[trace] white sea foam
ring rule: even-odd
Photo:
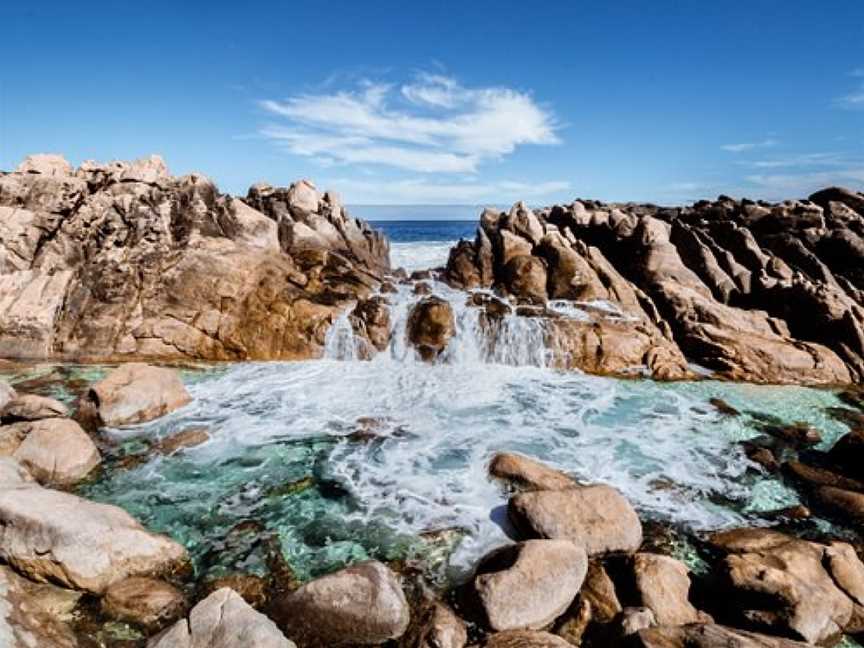
[[[426,242],[391,242],[390,255],[391,266],[395,269],[401,267],[409,272],[444,266],[447,261],[450,248],[454,245],[456,241],[430,241]]]

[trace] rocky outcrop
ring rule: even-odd
[[[452,307],[447,301],[435,296],[431,296],[423,299],[412,307],[408,315],[407,328],[408,341],[416,348],[422,359],[429,361],[433,360],[445,350],[450,339],[455,333],[455,321]]]
[[[110,618],[134,624],[150,632],[157,630],[174,621],[183,614],[186,606],[186,599],[179,590],[165,581],[146,577],[131,577],[115,583],[108,587],[101,603],[103,613]]]
[[[578,200],[571,204],[533,211],[520,202],[507,213],[485,210],[474,242],[463,241],[451,250],[446,276],[451,284],[466,288],[491,288],[528,304],[566,298],[584,304],[582,321],[550,319],[550,339],[558,344],[557,364],[578,367],[599,373],[619,372],[635,364],[644,365],[654,377],[673,378],[684,375],[683,356],[730,379],[760,382],[832,384],[864,381],[864,275],[859,271],[864,257],[864,194],[833,188],[814,194],[810,199],[773,204],[725,198],[678,208]]]
[[[99,594],[103,592],[112,584],[129,576],[157,574],[184,566],[188,560],[185,548],[167,538],[148,532],[133,518],[120,508],[88,501],[74,495],[41,487],[23,478],[16,483],[12,474],[5,485],[0,485],[0,558],[31,579],[40,582],[50,582]]]
[[[679,561],[668,556],[646,553],[638,553],[633,558],[633,570],[635,578],[635,588],[641,605],[651,611],[658,625],[682,625],[705,621],[705,615],[701,615],[689,601],[690,579],[687,567]]]
[[[36,592],[38,586],[16,574],[8,567],[0,565],[0,644],[5,648],[75,648],[79,645],[70,626],[58,617],[57,611],[43,601]]]
[[[486,556],[478,566],[474,585],[490,627],[497,631],[520,629],[542,629],[564,612],[574,600],[585,578],[588,564],[585,549],[567,540],[531,540],[519,544],[501,548]]]
[[[262,614],[257,612],[250,606],[234,591],[228,588],[222,588],[212,593],[193,608],[187,619],[179,621],[173,626],[148,642],[147,648],[295,648],[295,644],[284,636],[273,622]]]
[[[56,156],[33,156],[13,172],[0,174],[0,357],[116,360],[190,358],[229,360],[310,358],[321,354],[325,333],[336,313],[373,289],[388,266],[388,245],[383,236],[348,215],[334,194],[321,194],[306,180],[282,189],[257,184],[243,200],[219,193],[214,184],[200,174],[172,177],[160,158],[105,164],[86,162],[76,169]]]
[[[358,564],[314,580],[276,601],[274,607],[274,617],[287,634],[301,646],[372,645],[401,637],[407,630],[410,619],[409,607],[397,576],[386,566],[378,562],[371,561]]]
[[[146,422],[167,414],[190,402],[191,398],[176,371],[171,369],[152,366],[141,363],[127,363],[113,370],[103,379],[91,386],[79,404],[83,416],[98,426],[115,427]]]
[[[529,537],[570,540],[585,548],[589,556],[594,556],[617,552],[636,552],[642,543],[642,526],[636,512],[627,500],[614,488],[604,485],[593,485],[556,491],[536,491],[517,494],[508,503],[508,513],[515,526]]]

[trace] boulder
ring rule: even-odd
[[[257,609],[264,605],[268,599],[268,583],[265,578],[254,574],[234,573],[204,581],[201,585],[201,590],[205,596],[226,587],[240,595],[248,604]]]
[[[530,537],[571,540],[578,545],[584,546],[590,557],[615,552],[635,552],[642,543],[642,526],[637,514],[628,501],[614,488],[604,485],[593,485],[558,491],[540,491],[516,494],[508,503],[508,513],[515,526]]]
[[[450,303],[436,296],[430,296],[420,301],[412,307],[409,313],[407,323],[407,334],[409,342],[415,347],[422,358],[428,361],[434,359],[444,351],[449,341],[455,333],[455,321],[453,311]]]
[[[164,581],[147,577],[131,577],[112,584],[107,588],[101,602],[102,611],[108,617],[116,620],[133,624],[152,632],[160,629],[183,615],[186,605],[185,597],[178,589]]]
[[[642,630],[656,626],[657,624],[653,611],[645,607],[627,607],[623,609],[619,620],[620,624],[620,636],[627,637],[634,635]]]
[[[560,490],[580,486],[577,482],[562,472],[551,468],[537,461],[516,453],[501,452],[494,455],[489,465],[489,472],[491,476],[501,480],[520,490]]]
[[[407,630],[410,619],[409,607],[397,576],[388,568],[379,562],[371,561],[352,566],[309,582],[274,602],[274,617],[287,634],[303,645],[339,646],[348,644],[373,645],[401,637]]]
[[[8,403],[16,398],[17,394],[15,390],[10,385],[4,381],[0,380],[0,411],[2,411]]]
[[[36,582],[52,582],[68,587],[101,594],[112,584],[129,576],[158,574],[185,566],[188,560],[185,548],[167,538],[149,532],[121,508],[89,501],[76,496],[25,482],[0,488],[0,558]]]
[[[37,590],[38,586],[15,574],[9,567],[0,566],[0,644],[5,648],[75,648],[79,645],[69,624],[62,619],[61,611],[52,606]]]
[[[372,348],[379,352],[387,349],[391,336],[390,310],[387,300],[381,296],[373,296],[367,299],[359,301],[352,312],[351,317],[352,328],[363,338],[368,341]]]
[[[668,556],[646,553],[637,553],[633,558],[633,567],[635,586],[640,605],[651,610],[658,625],[683,625],[706,620],[689,601],[690,580],[688,568],[679,561]]]
[[[68,416],[68,410],[65,405],[56,399],[32,394],[21,394],[10,400],[6,404],[0,411],[0,420],[4,423],[11,423],[23,421],[34,421],[42,419],[64,417]]]
[[[16,169],[17,173],[29,173],[40,174],[50,176],[66,176],[71,175],[73,169],[71,165],[62,155],[56,154],[34,154],[28,156],[20,163]]]
[[[634,646],[645,648],[804,648],[812,645],[780,637],[764,635],[714,624],[691,624],[683,626],[659,626],[640,630],[635,636]]]
[[[287,639],[272,621],[262,614],[257,612],[250,606],[234,591],[228,588],[223,588],[214,592],[195,606],[190,613],[188,619],[181,620],[163,633],[152,638],[147,644],[147,648],[295,648],[295,644]]]
[[[141,423],[155,419],[169,413],[190,402],[191,398],[175,370],[157,367],[141,363],[130,363],[121,366],[109,373],[105,378],[91,386],[82,401],[81,408],[93,412],[101,425],[112,427]]]
[[[580,592],[580,596],[589,602],[591,607],[592,619],[597,622],[603,624],[610,623],[621,613],[623,609],[616,592],[614,584],[602,564],[597,561],[590,561],[584,583]]]
[[[494,551],[483,559],[477,569],[474,585],[489,625],[494,630],[539,629],[548,625],[564,612],[574,600],[585,578],[588,563],[584,548],[567,540],[530,540],[519,544],[505,547]]]
[[[449,607],[438,601],[428,601],[421,608],[418,613],[412,620],[411,625],[399,643],[400,648],[464,648],[467,642],[467,630],[464,623]]]
[[[489,636],[483,646],[485,648],[572,648],[571,644],[563,639],[547,632],[542,632],[517,630],[496,633]]]
[[[70,419],[51,418],[39,420],[21,425],[26,426],[25,436],[13,455],[39,482],[45,484],[68,485],[76,483],[84,478],[101,463],[101,456],[95,444],[76,422]]]

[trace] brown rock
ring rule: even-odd
[[[580,486],[577,482],[562,472],[551,468],[539,462],[519,454],[503,452],[495,455],[489,465],[489,471],[490,475],[522,490],[560,490]]]
[[[81,408],[91,407],[97,413],[102,425],[113,427],[141,423],[160,417],[190,402],[191,398],[185,388],[176,371],[152,366],[140,363],[130,363],[119,367],[111,372],[102,380],[93,385],[85,396]]]
[[[635,552],[642,543],[642,526],[636,513],[627,500],[614,488],[604,485],[594,485],[559,491],[543,491],[520,493],[509,500],[508,513],[517,528],[534,537],[570,540],[579,545],[584,546],[590,557],[613,552]]]
[[[68,416],[68,411],[65,405],[56,399],[30,394],[23,394],[9,400],[0,412],[0,419],[5,423],[13,423],[21,421],[34,421],[42,419],[64,417]]]
[[[644,629],[638,632],[634,645],[644,648],[803,648],[811,645],[780,637],[769,636],[713,624],[692,624],[684,626],[661,626]]]
[[[155,443],[151,449],[154,452],[163,455],[170,455],[180,450],[197,446],[206,442],[211,438],[208,430],[204,427],[192,427],[181,431],[164,438]]]
[[[407,333],[409,341],[415,346],[423,359],[428,361],[433,359],[442,353],[455,332],[455,322],[452,308],[448,302],[435,296],[431,296],[424,299],[413,306],[409,312],[407,324]]]
[[[571,648],[571,644],[558,636],[545,632],[517,630],[496,633],[490,636],[483,645],[486,648]]]
[[[205,581],[202,586],[202,594],[206,596],[223,588],[229,588],[241,596],[253,608],[260,608],[268,601],[268,585],[266,579],[252,574],[232,574]]]
[[[429,601],[420,611],[412,621],[411,626],[399,642],[400,648],[464,648],[468,640],[466,626],[453,611],[441,602]]]
[[[371,344],[374,349],[380,352],[386,350],[390,342],[391,332],[390,311],[386,299],[380,296],[373,296],[367,299],[359,301],[352,312],[351,320],[354,330]]]
[[[101,463],[101,456],[95,444],[76,422],[69,419],[51,418],[26,423],[25,437],[12,455],[40,482],[46,484],[69,485],[80,481]]]
[[[507,262],[502,271],[502,284],[508,292],[521,300],[536,304],[544,304],[547,300],[546,286],[547,276],[545,264],[536,257],[528,255],[519,255],[512,258]]]
[[[690,580],[688,568],[679,561],[667,556],[645,553],[637,553],[632,560],[635,579],[635,586],[641,605],[652,611],[658,625],[683,625],[705,620],[689,601]]]
[[[376,644],[401,637],[408,628],[410,617],[407,601],[396,576],[383,564],[372,561],[358,564],[309,582],[275,602],[274,617],[287,634],[304,645],[338,646],[348,644]]]
[[[6,648],[77,648],[78,643],[67,619],[69,610],[67,606],[52,605],[51,600],[40,591],[41,586],[34,584],[14,573],[9,567],[0,566],[0,607],[2,614],[0,621],[0,643]]]
[[[533,540],[495,550],[481,561],[474,584],[490,627],[497,631],[517,629],[540,629],[551,623],[571,605],[584,580],[587,569],[587,559],[584,549],[567,540]]]
[[[609,623],[614,620],[623,609],[616,593],[614,584],[601,563],[596,561],[590,561],[585,581],[579,596],[590,602],[593,620],[603,624]]]
[[[134,624],[144,628],[150,632],[158,630],[183,615],[186,604],[185,598],[179,590],[164,581],[145,577],[131,577],[115,583],[108,587],[102,599],[102,610],[109,618]]]

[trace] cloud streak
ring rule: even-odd
[[[261,128],[261,134],[294,154],[315,159],[324,164],[367,164],[387,166],[420,173],[475,173],[482,163],[509,155],[522,145],[549,145],[558,143],[557,124],[551,112],[534,101],[530,94],[502,87],[468,88],[447,76],[424,74],[403,85],[364,82],[352,89],[326,94],[299,94],[280,101],[263,99],[259,104],[275,121]]]
[[[778,142],[773,139],[765,139],[765,140],[754,142],[750,142],[722,145],[720,148],[725,151],[735,153],[740,153],[758,149],[770,148],[776,146]]]
[[[853,109],[864,109],[864,68],[859,68],[850,72],[850,76],[858,78],[858,84],[857,88],[848,94],[838,98],[834,102],[842,108]]]

